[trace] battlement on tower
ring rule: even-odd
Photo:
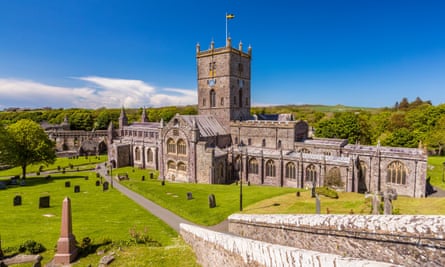
[[[196,46],[196,57],[198,58],[203,57],[212,56],[220,54],[231,53],[237,54],[243,57],[249,58],[250,59],[252,55],[252,49],[249,45],[248,51],[246,52],[243,51],[243,45],[241,41],[239,44],[238,49],[232,47],[232,43],[230,38],[229,38],[226,43],[226,47],[215,48],[214,46],[214,42],[212,41],[208,50],[205,50],[201,51],[200,46],[198,43]]]

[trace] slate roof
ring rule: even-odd
[[[194,122],[196,122],[196,124],[199,130],[202,137],[207,137],[219,135],[226,135],[228,134],[224,128],[218,121],[214,116],[208,115],[180,115],[180,119],[181,118],[187,123],[192,126],[193,126]]]

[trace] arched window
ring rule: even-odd
[[[153,151],[149,148],[147,151],[147,162],[153,162]]]
[[[274,161],[272,160],[268,160],[266,163],[266,176],[275,177],[276,171],[275,164],[274,166]]]
[[[317,173],[315,165],[311,164],[306,169],[306,179],[304,180],[308,181],[313,182],[317,180]]]
[[[311,153],[309,149],[305,148],[303,148],[299,150],[299,152],[307,154],[310,154]]]
[[[296,171],[295,164],[291,162],[290,162],[286,164],[285,177],[291,179],[295,179],[296,177]]]
[[[170,138],[170,139],[167,140],[167,153],[171,153],[175,154],[176,152],[176,144],[174,140]]]
[[[266,141],[264,138],[262,141],[262,147],[266,147]]]
[[[186,172],[187,168],[185,164],[183,162],[179,162],[177,166],[178,171],[181,171]]]
[[[243,98],[242,97],[243,94],[241,88],[239,91],[239,95],[240,103],[239,105],[241,108],[243,104],[242,101]]]
[[[388,183],[399,184],[406,184],[406,180],[407,172],[406,168],[402,162],[398,161],[394,161],[388,165],[387,174],[387,181]]]
[[[282,144],[280,139],[279,141],[278,139],[277,148],[280,149],[281,149]]]
[[[202,101],[202,105],[205,106],[206,106],[206,98],[203,98]]]
[[[224,168],[223,163],[220,162],[217,167],[216,174],[217,178],[224,178]]]
[[[242,167],[241,160],[241,158],[242,157],[238,156],[235,161],[235,169],[236,171],[240,171]]]
[[[339,168],[337,167],[333,167],[328,171],[326,179],[326,185],[329,186],[334,186],[338,187],[343,186],[343,183],[341,179],[341,173]]]
[[[249,146],[252,145],[252,141],[251,138],[248,138],[248,144]]]
[[[258,161],[254,158],[253,158],[249,160],[249,165],[248,167],[249,173],[254,174],[258,174]]]
[[[183,139],[179,139],[181,140],[178,140],[177,145],[177,153],[182,155],[186,155],[186,144],[184,140]]]
[[[224,106],[224,97],[221,97],[220,101],[220,105],[223,106]]]
[[[215,90],[212,89],[210,92],[210,107],[215,107],[216,105],[216,95]]]
[[[167,165],[169,170],[175,170],[176,169],[176,165],[174,161],[168,161]]]
[[[135,159],[136,161],[140,161],[141,159],[141,149],[138,147],[136,147],[135,150]]]

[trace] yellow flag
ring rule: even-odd
[[[233,14],[227,14],[226,17],[226,19],[231,19],[235,18],[235,15]]]

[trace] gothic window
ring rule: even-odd
[[[167,140],[167,153],[171,153],[175,154],[176,152],[176,144],[174,140],[170,138],[170,139]]]
[[[248,138],[248,144],[249,146],[253,143],[252,142],[251,138]]]
[[[175,170],[176,169],[176,165],[174,161],[168,161],[167,165],[169,170]]]
[[[266,141],[264,138],[262,141],[262,147],[266,147]]]
[[[242,91],[240,88],[239,93],[239,99],[240,101],[239,106],[242,107],[242,100],[243,98],[242,97],[243,93],[242,95]]]
[[[181,171],[186,172],[187,168],[185,164],[183,162],[179,162],[177,166],[178,171]]]
[[[186,144],[184,140],[183,139],[179,139],[181,140],[178,140],[177,145],[177,153],[182,155],[186,155]]]
[[[141,149],[138,147],[136,147],[135,150],[135,159],[136,161],[140,161],[141,159]]]
[[[258,161],[254,158],[253,158],[249,160],[249,165],[248,167],[249,173],[254,174],[258,174]]]
[[[216,95],[215,90],[212,89],[210,92],[210,107],[215,107],[216,105]]]
[[[399,184],[406,184],[406,179],[407,173],[406,168],[402,162],[398,161],[394,161],[388,165],[387,174],[387,181],[388,183]]]
[[[147,151],[147,162],[153,162],[153,151],[149,148]]]
[[[338,186],[343,186],[343,183],[341,179],[341,173],[339,168],[337,167],[333,167],[328,171],[326,179],[326,185],[329,186],[335,186],[340,187]]]
[[[219,163],[217,168],[216,173],[217,178],[224,178],[224,172],[223,163]]]
[[[306,181],[313,182],[317,180],[317,173],[315,165],[311,164],[306,169]]]
[[[266,163],[266,176],[275,177],[276,171],[275,165],[273,160],[268,160]]]
[[[224,97],[221,97],[220,104],[222,106],[224,106]]]
[[[278,140],[277,147],[279,149],[281,149],[281,144],[282,146],[281,140]]]
[[[203,106],[206,106],[206,98],[203,98],[202,103]]]
[[[296,177],[296,171],[295,164],[291,162],[290,162],[286,164],[285,176],[286,178],[295,179]]]
[[[329,152],[326,151],[322,153],[327,156],[331,156],[331,152]]]

